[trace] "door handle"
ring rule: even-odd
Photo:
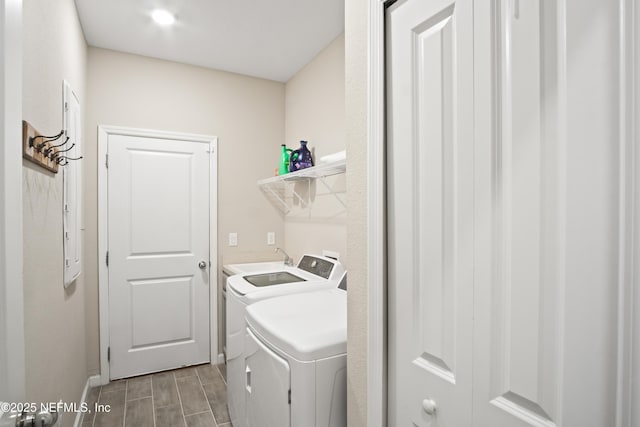
[[[247,390],[250,395],[252,390],[251,383],[251,369],[247,364],[245,374],[246,372],[246,390]]]
[[[437,407],[436,402],[432,399],[424,399],[422,402],[422,407],[425,412],[430,415],[433,415],[436,411]]]
[[[204,270],[205,268],[206,270],[207,263],[204,261],[200,261],[198,264],[198,266],[199,268]]]

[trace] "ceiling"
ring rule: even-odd
[[[118,0],[75,0],[80,19],[88,44],[93,46],[238,73],[277,81],[286,82],[344,30],[344,0]],[[151,18],[151,11],[161,7],[175,14],[176,20],[174,25],[167,27],[158,26]]]

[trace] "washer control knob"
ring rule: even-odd
[[[436,402],[432,399],[424,399],[422,402],[422,407],[425,412],[430,415],[431,415],[435,414],[437,407]]]

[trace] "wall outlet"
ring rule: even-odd
[[[268,232],[267,235],[267,245],[275,245],[275,232]]]
[[[236,232],[233,232],[229,233],[229,246],[238,246],[238,236]]]

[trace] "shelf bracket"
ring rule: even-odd
[[[292,192],[294,196],[298,199],[304,209],[309,207],[309,202],[305,201],[295,190],[295,188],[292,188]],[[310,186],[310,182],[311,181],[307,180],[309,186]]]
[[[331,186],[327,184],[326,180],[325,182],[325,177],[318,177],[318,181],[319,179],[325,187],[336,199],[346,210],[347,206],[344,200],[339,196],[337,192],[335,192]]]
[[[266,185],[261,187],[267,191],[277,200],[282,204],[284,211],[286,215],[290,210],[285,200],[284,201],[277,192],[270,185]]]

